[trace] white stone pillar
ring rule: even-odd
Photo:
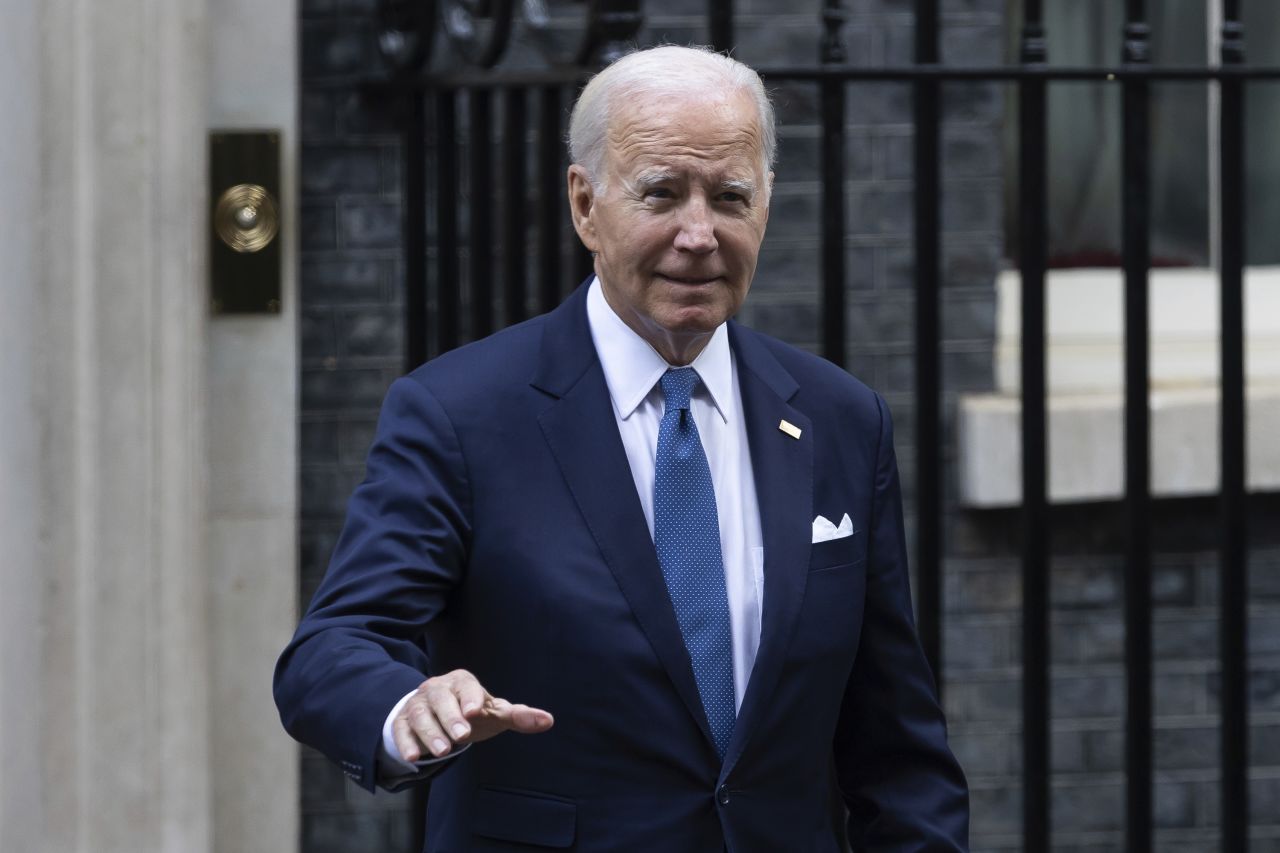
[[[0,532],[5,569],[0,599],[0,755],[0,850],[203,853],[211,849],[205,479],[206,346],[204,0],[18,0],[7,5],[0,43],[0,78],[20,89],[16,115],[5,102],[5,137],[20,136],[14,155],[0,158],[0,184],[6,188],[0,321],[0,449]]]
[[[215,317],[210,323],[208,435],[211,461],[209,503],[210,655],[214,713],[211,723],[214,840],[216,853],[287,853],[298,848],[299,806],[299,748],[282,730],[270,691],[274,663],[297,624],[298,294],[296,281],[297,11],[292,0],[208,0],[209,122],[211,129],[271,129],[281,132],[281,187],[282,313]]]
[[[34,239],[41,210],[39,169],[40,131],[39,23],[38,0],[23,0],[6,9],[0,35],[0,116],[5,116],[5,131],[0,133],[0,184],[7,199],[0,202],[0,851],[39,850],[43,819],[39,786],[27,774],[39,765],[40,703],[30,694],[41,678],[42,576],[38,540],[43,484],[39,465],[41,425],[36,415],[39,328],[36,322],[39,287],[39,245]]]

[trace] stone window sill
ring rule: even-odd
[[[1122,282],[1119,270],[1052,270],[1047,281],[1047,324],[1049,496],[1053,502],[1111,501],[1124,495]],[[1207,495],[1217,491],[1219,480],[1218,297],[1216,273],[1205,269],[1155,270],[1151,276],[1151,489],[1156,497]],[[1021,439],[1018,365],[1020,360],[1018,274],[1003,272],[998,279],[997,392],[962,396],[958,413],[960,503],[977,508],[1011,507],[1021,502]],[[1280,267],[1246,270],[1246,447],[1247,487],[1253,491],[1280,491]]]

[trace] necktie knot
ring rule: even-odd
[[[686,410],[690,409],[690,400],[693,389],[699,384],[700,378],[696,371],[689,367],[668,370],[661,378],[659,382],[664,395],[665,405],[668,411],[673,409]]]

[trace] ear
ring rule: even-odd
[[[763,213],[763,219],[762,226],[767,226],[774,185],[775,172],[770,171],[767,176],[767,189],[766,202]]]
[[[569,167],[567,174],[567,188],[569,205],[574,227],[584,245],[591,252],[597,252],[597,236],[592,217],[595,199],[595,189],[586,170],[580,165],[574,164]]]

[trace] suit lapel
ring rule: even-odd
[[[531,384],[557,398],[539,417],[540,427],[573,497],[610,570],[656,654],[708,742],[715,748],[690,662],[658,562],[616,423],[604,376],[591,339],[583,286],[546,319],[540,360]]]
[[[788,404],[799,386],[752,332],[731,323],[730,338],[738,364],[738,375],[761,521],[765,559],[764,574],[764,601],[760,645],[722,771],[722,779],[729,773],[745,747],[780,676],[804,595],[811,543],[813,476],[813,435],[809,418]],[[800,429],[800,438],[794,438],[778,428],[783,419]]]

